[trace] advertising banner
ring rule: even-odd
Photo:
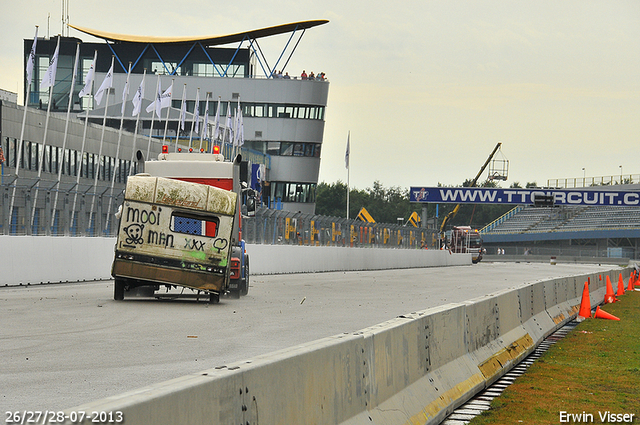
[[[640,191],[591,190],[583,189],[543,189],[533,188],[529,189],[513,188],[470,188],[466,187],[460,188],[434,187],[410,187],[410,202],[419,203],[454,203],[491,204],[514,204],[533,205],[536,199],[547,197],[552,197],[554,205],[580,205],[589,206],[593,205],[602,206],[612,205],[619,206],[631,206],[640,205]]]

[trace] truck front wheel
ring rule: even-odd
[[[245,263],[244,278],[241,282],[240,293],[242,296],[246,296],[248,294],[249,288],[249,257],[247,254],[245,257]]]

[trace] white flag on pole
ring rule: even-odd
[[[238,146],[243,146],[244,144],[244,137],[243,118],[242,111],[243,110],[239,109],[239,128],[238,133],[239,131],[238,138]]]
[[[233,134],[231,117],[231,113],[230,102],[228,102],[227,112],[226,121],[226,127],[228,131],[229,137],[229,142],[233,143]]]
[[[152,112],[155,108],[156,114],[160,119],[160,99],[162,95],[161,88],[160,84],[158,84],[158,91],[156,94],[156,98],[152,103],[147,106],[146,111],[148,113]],[[159,76],[158,78],[158,83],[159,81]]]
[[[94,77],[95,57],[94,60],[91,64],[89,69],[85,77],[85,84],[81,91],[79,93],[79,97],[82,97],[90,93],[92,84],[93,82]]]
[[[160,99],[160,109],[163,109],[171,106],[172,95],[173,87],[173,80],[172,82],[168,89],[163,92]]]
[[[234,121],[233,125],[234,131],[233,145],[235,146],[239,146],[239,135],[240,123],[240,100],[238,100],[237,108],[236,109],[234,113]]]
[[[149,105],[146,109],[148,113],[155,109],[156,115],[161,119],[161,110],[171,105],[172,92],[173,86],[173,82],[163,93],[158,85],[158,92],[156,100]]]
[[[104,79],[101,85],[95,94],[94,99],[99,106],[106,90],[107,91],[112,87],[113,75],[113,64]]]
[[[145,79],[143,75],[143,78],[132,100],[133,105],[134,105],[132,116],[135,116],[139,114],[141,109],[142,101],[144,94],[145,83]]]
[[[184,131],[186,118],[186,84],[183,89],[183,93],[181,105],[180,128],[183,132]]]
[[[195,124],[194,131],[197,134],[199,134],[199,120],[200,116],[199,105],[199,87],[196,94],[194,113],[194,120]]]
[[[26,66],[27,80],[27,84],[30,85],[32,80],[33,70],[35,62],[35,55],[37,42],[38,26],[36,26],[36,30],[34,40],[32,46]]]
[[[125,83],[125,86],[123,90],[122,101],[121,114],[124,115],[127,98],[129,94],[129,74]]]
[[[349,169],[349,165],[350,147],[350,133],[349,131],[347,142],[345,156],[345,168]]]
[[[55,81],[57,68],[59,50],[60,42],[60,37],[58,37],[58,41],[57,46],[54,53],[49,66],[42,80],[40,85],[40,89],[43,90],[55,85]]]
[[[221,104],[220,105],[221,100],[219,95],[217,106],[215,120],[214,124],[213,139],[217,141],[219,134],[219,126],[220,122],[219,121],[220,110]]]
[[[205,109],[203,127],[203,134],[204,138],[208,138],[208,126],[209,106],[209,99],[208,92],[206,96]]]

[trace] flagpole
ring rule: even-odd
[[[198,112],[199,106],[199,92],[200,88],[198,86],[197,90],[194,108],[194,113],[192,119],[192,123],[189,142],[189,148],[192,148],[192,142],[193,134],[195,126],[196,119],[197,119],[199,123],[199,117],[196,116],[200,114],[196,112]]]
[[[75,59],[75,63],[72,78],[67,111],[62,150],[63,154],[63,160],[58,172],[58,176],[56,184],[56,194],[54,200],[52,211],[51,226],[51,230],[53,231],[55,221],[55,217],[61,179],[61,174],[64,167],[65,156],[65,151],[68,133],[68,127],[70,116],[71,107],[73,102],[73,95],[75,84],[79,57],[80,43],[77,43],[77,47]],[[69,156],[69,162],[71,159]]]
[[[181,109],[180,122],[178,123],[178,127],[176,131],[176,137],[175,152],[179,151],[178,150],[178,136],[180,132],[180,131],[184,131],[184,127],[186,116],[186,82],[183,87],[183,92],[182,96]]]
[[[202,130],[200,134],[200,145],[199,149],[202,150],[203,137],[204,137],[206,132],[208,132],[208,116],[209,94],[207,91],[206,95],[205,110],[203,122],[203,126]]]
[[[171,105],[173,97],[173,84],[175,80],[176,79],[172,79],[171,88],[170,98],[169,105],[167,109],[167,112],[165,126],[163,138],[163,144],[165,143],[168,127],[169,119],[170,117]]]
[[[58,36],[58,43],[50,67],[51,71],[48,69],[45,77],[49,77],[49,97],[46,116],[43,140],[42,149],[39,153],[38,158],[38,177],[35,188],[35,194],[33,198],[33,202],[30,227],[33,227],[35,216],[35,208],[36,210],[42,167],[42,161],[46,145],[51,106],[53,98],[53,88],[55,84],[55,77],[57,69],[57,61],[61,36]]]
[[[238,135],[239,139],[238,144],[240,149],[244,144],[244,135],[243,116],[242,111],[240,108],[239,115],[239,133]]]
[[[38,25],[36,28],[34,40],[27,64],[27,83],[26,96],[24,99],[24,108],[20,139],[18,147],[18,155],[16,161],[15,180],[14,178],[15,185],[13,189],[9,211],[9,222],[10,224],[13,216],[13,209],[17,186],[17,182],[19,175],[20,160],[22,157],[22,148],[23,144],[28,102],[30,95],[33,68],[35,61],[35,52],[37,43]]]
[[[119,130],[118,139],[115,158],[117,162],[119,159],[119,155],[121,144],[122,135],[124,119],[124,113],[127,94],[131,72],[132,63],[129,61],[129,67],[126,80],[125,87],[123,91],[123,106],[121,110],[121,120]],[[105,235],[109,227],[111,210],[111,207],[113,203],[113,195],[115,183],[115,178],[116,174],[115,169],[113,171],[110,192],[109,203],[106,222],[105,227]],[[122,172],[118,166],[118,173]]]
[[[101,163],[100,158],[102,154],[106,124],[107,110],[108,110],[109,90],[112,87],[110,82],[107,88],[106,86],[107,93],[104,112],[103,117],[103,123],[99,148],[98,159],[98,163],[96,168],[96,172],[94,180],[94,190],[91,207],[89,219],[89,225],[91,225],[91,221],[94,216],[94,210],[95,202],[97,195],[97,183],[100,172],[100,165]],[[114,60],[114,56],[112,56],[112,60],[111,64],[110,71],[113,72]],[[105,82],[109,76],[108,72],[105,78]],[[98,92],[103,88],[102,84]]]
[[[214,125],[214,129],[212,139],[217,142],[219,135],[219,118],[221,102],[221,96],[218,96],[217,108],[216,112],[216,116]],[[213,144],[212,147],[211,153],[213,153]]]
[[[144,68],[142,80],[137,93],[136,94],[137,97],[139,92],[139,105],[134,105],[134,113],[137,109],[136,117],[136,121],[133,138],[132,148],[132,152],[130,164],[130,168],[128,174],[130,176],[132,175],[134,167],[135,156],[136,152],[137,137],[140,118],[142,98],[144,100],[145,80],[147,68]]]
[[[76,178],[76,190],[72,207],[71,226],[75,219],[75,210],[77,199],[80,178],[84,167],[83,163],[84,161],[86,137],[88,122],[89,111],[87,110],[86,112],[84,125],[83,136],[80,154],[80,167],[78,167],[78,172]],[[93,94],[93,72],[90,76],[89,73],[93,70],[95,70],[95,66],[97,59],[97,50],[94,51],[94,58],[92,64],[86,77],[90,77],[89,83],[87,88],[87,81],[85,81],[85,87],[79,94],[80,98],[87,94]],[[87,169],[89,165],[88,156],[87,157]],[[88,93],[84,93],[85,89],[88,89]],[[88,171],[86,176],[89,177]]]
[[[151,122],[149,135],[147,152],[145,157],[145,161],[149,160],[150,151],[153,128],[155,114],[156,113],[152,112],[152,118]],[[155,102],[160,102],[160,76],[158,73],[157,77],[156,98],[156,99],[154,103],[153,103],[147,107],[147,112],[149,112],[149,107],[150,107],[155,104]]]
[[[239,139],[238,141],[239,131],[239,122],[240,102],[240,98],[238,95],[238,101],[233,123],[233,151],[232,160],[235,161],[235,158],[238,153]]]
[[[226,125],[225,136],[224,138],[223,136],[223,142],[224,144],[224,139],[226,139],[228,134],[228,140],[231,145],[232,141],[232,135],[231,120],[231,116],[230,101],[228,101],[227,112],[225,127]],[[233,149],[231,153],[233,154]],[[233,156],[231,159],[232,159],[233,162]]]
[[[350,193],[350,185],[349,181],[350,173],[350,162],[349,164],[350,156],[350,130],[348,133],[347,147],[346,150],[345,159],[345,163],[347,170],[347,203],[346,218],[349,219],[349,215]]]
[[[351,169],[347,168],[347,205],[346,218],[349,219],[349,215],[350,197],[350,187],[349,178],[350,170]]]

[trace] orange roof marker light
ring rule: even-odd
[[[213,153],[216,154],[220,154],[220,146],[214,145],[213,148]]]
[[[168,152],[168,145],[163,145],[162,148],[162,152],[163,154],[167,154]]]

